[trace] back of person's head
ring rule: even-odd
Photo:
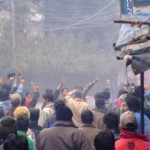
[[[54,97],[53,90],[51,89],[46,89],[45,93],[43,94],[43,98],[46,100],[53,102],[54,101]]]
[[[16,121],[13,117],[9,116],[3,116],[5,117],[1,118],[0,123],[0,136],[3,138],[7,137],[8,135],[12,133],[16,133],[17,129],[17,126]]]
[[[64,87],[61,89],[61,93],[62,92],[65,90],[69,91],[70,90],[66,87]]]
[[[97,108],[101,108],[101,107],[105,106],[105,101],[103,97],[101,96],[101,92],[99,92],[95,94],[94,97],[95,101],[95,105]]]
[[[41,111],[37,108],[31,108],[29,109],[30,113],[30,121],[38,121],[40,112]]]
[[[29,150],[28,145],[28,143],[27,138],[16,134],[10,134],[10,136],[9,134],[4,142],[3,147],[4,150]]]
[[[104,99],[106,100],[110,99],[110,91],[109,91],[106,89],[104,89],[102,93]]]
[[[84,110],[81,114],[81,118],[83,123],[86,124],[92,124],[93,120],[94,122],[93,117],[93,113],[89,110]]]
[[[137,112],[141,111],[140,110],[140,102],[139,98],[133,95],[130,94],[129,93],[125,99],[125,101],[130,111]]]
[[[97,108],[101,108],[105,106],[105,101],[102,97],[101,99],[97,99],[95,102],[95,105]]]
[[[75,99],[76,98],[78,98],[82,99],[82,91],[80,90],[76,90],[74,94]]]
[[[15,93],[15,94],[12,95],[10,100],[11,104],[15,107],[19,106],[20,102],[21,102],[21,98],[20,94]]]
[[[27,132],[27,131],[29,127],[29,119],[25,117],[21,117],[17,118],[17,130],[18,130],[22,131]]]
[[[115,150],[115,140],[114,136],[111,131],[105,130],[107,131],[100,131],[96,136],[94,140],[94,146],[96,150]]]
[[[28,91],[25,92],[25,97],[29,97],[30,96],[30,92]]]
[[[103,92],[97,92],[94,96],[94,98],[95,100],[100,99],[104,99]]]
[[[16,119],[20,117],[25,117],[29,119],[30,118],[30,114],[29,109],[25,106],[19,106],[15,109],[14,114],[14,116]]]
[[[135,89],[133,93],[132,94],[137,97],[140,98],[141,98],[141,86],[135,86]]]
[[[122,94],[128,94],[128,92],[126,90],[122,89],[120,89],[118,93],[119,98]]]
[[[118,129],[119,125],[119,119],[117,115],[113,112],[111,112],[106,114],[105,114],[103,118],[103,123],[106,124],[108,129]]]
[[[9,100],[9,94],[11,89],[9,85],[5,84],[3,84],[0,91],[0,101],[4,101]]]
[[[57,101],[56,101],[54,105],[55,109],[56,116],[56,120],[59,121],[59,120],[62,121],[71,121],[73,114],[69,107],[66,106],[64,102],[65,101],[59,101],[61,100]]]
[[[138,126],[136,118],[134,114],[134,112],[128,111],[124,112],[122,115],[121,113],[120,120],[120,125],[119,125],[121,129],[124,129],[130,131],[135,131],[136,130]]]

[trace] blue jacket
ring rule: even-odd
[[[0,107],[2,107],[4,112],[9,108],[11,104],[10,105],[10,100],[6,100],[8,101],[1,101],[0,103]]]
[[[145,114],[144,117],[144,134],[148,136],[149,142],[150,140],[150,120]],[[140,119],[140,112],[135,112],[135,116],[138,124],[138,127],[137,132],[140,133],[141,132]]]

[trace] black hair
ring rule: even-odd
[[[89,110],[84,110],[81,114],[81,118],[83,123],[88,124],[92,124],[93,120],[94,122],[93,117],[93,113]]]
[[[38,121],[40,112],[41,111],[37,108],[31,108],[29,109],[30,113],[30,120],[33,121]]]
[[[100,98],[102,99],[97,99],[95,102],[96,107],[99,108],[100,108],[105,105],[105,103],[104,99]]]
[[[137,97],[140,98],[141,98],[141,86],[136,86],[134,92],[132,94]]]
[[[125,101],[130,111],[135,112],[139,112],[140,110],[140,102],[139,98],[133,95],[130,94],[129,93],[125,99]]]
[[[55,109],[56,116],[56,120],[69,121],[72,119],[73,115],[73,114],[70,108],[65,105],[64,101],[59,100],[57,101],[56,101],[54,105]]]
[[[28,143],[27,138],[16,134],[10,134],[10,136],[9,134],[4,142],[3,146],[4,150],[29,150],[28,145]]]
[[[123,94],[128,94],[128,92],[126,90],[122,89],[120,89],[118,93],[118,96],[121,96]]]
[[[46,89],[45,94],[43,94],[43,98],[49,101],[53,102],[54,101],[54,97],[53,90],[51,89]]]
[[[98,108],[100,108],[105,105],[105,101],[101,93],[102,92],[99,92],[94,95],[95,102],[95,106]]]
[[[22,131],[27,132],[27,131],[29,127],[29,119],[25,117],[21,117],[17,118],[17,130],[18,130]]]
[[[101,99],[105,99],[104,92],[97,92],[94,96],[95,101],[96,100],[99,99],[103,98]]]
[[[13,71],[11,74],[10,72],[7,76],[8,80],[10,77],[16,76],[16,75]]]
[[[25,92],[25,97],[30,95],[30,92],[28,91]]]
[[[61,93],[62,92],[66,89],[68,91],[70,90],[66,87],[64,87],[61,89]]]
[[[3,84],[1,89],[0,92],[0,100],[3,101],[8,100],[9,99],[9,95],[11,88],[9,85],[5,84]]]
[[[94,145],[96,149],[97,150],[115,150],[115,140],[114,136],[112,132],[107,130],[108,131],[100,131],[96,136],[94,140]]]
[[[103,118],[103,123],[105,123],[109,129],[118,129],[119,127],[118,128],[119,124],[119,119],[117,115],[113,112],[111,112],[106,114],[105,114]]]
[[[105,88],[102,93],[104,99],[106,100],[110,99],[110,92],[109,88]]]

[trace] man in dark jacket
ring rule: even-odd
[[[41,131],[38,137],[37,144],[38,150],[51,150],[49,149],[56,150],[91,150],[90,144],[82,132],[75,128],[71,122],[72,117],[73,115],[71,111],[65,104],[63,101],[57,101],[55,104],[56,118],[56,122],[54,127],[52,128],[48,128]]]
[[[30,108],[29,110],[30,112],[30,116],[31,114],[29,122],[30,124],[29,123],[29,128],[33,131],[36,139],[36,141],[39,134],[42,129],[43,128],[39,126],[38,123],[38,122],[40,111],[38,108]]]

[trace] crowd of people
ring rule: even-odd
[[[121,87],[115,100],[111,99],[111,93],[109,87],[105,88],[100,92],[98,88],[94,96],[95,107],[91,108],[89,103],[87,103],[87,93],[95,84],[99,82],[99,77],[97,77],[91,82],[84,87],[80,84],[76,85],[74,90],[69,91],[67,87],[64,87],[65,83],[65,79],[62,79],[58,87],[54,90],[48,87],[40,98],[40,89],[38,84],[32,84],[32,91],[26,91],[25,84],[25,80],[21,73],[11,73],[7,75],[8,83],[3,83],[3,77],[0,77],[0,146],[0,150],[70,150],[150,150],[150,109],[149,104],[150,90],[148,86],[145,86],[145,103],[144,126],[144,134],[141,134],[140,117],[140,86],[132,84],[133,85],[125,85]]]

